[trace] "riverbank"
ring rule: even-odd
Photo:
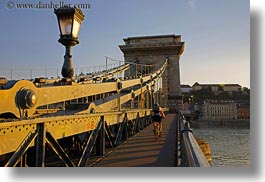
[[[248,119],[244,120],[213,120],[215,121],[211,120],[200,120],[190,121],[191,127],[193,126],[202,125],[220,126],[233,126],[248,127],[249,129],[250,125],[250,120]]]

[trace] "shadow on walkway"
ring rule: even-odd
[[[127,143],[121,146],[116,150],[115,150],[93,166],[98,167],[175,167],[175,160],[176,138],[176,127],[175,114],[169,114],[163,121],[163,127],[162,136],[158,139],[156,139],[153,133],[153,125],[150,125],[140,132],[131,138],[129,140]]]

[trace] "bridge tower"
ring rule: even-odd
[[[166,58],[168,58],[168,65],[166,70],[162,76],[161,82],[156,84],[156,91],[161,94],[154,94],[156,98],[154,99],[157,101],[163,106],[169,107],[171,109],[177,108],[181,108],[181,102],[182,100],[181,95],[180,78],[180,74],[179,65],[180,57],[184,51],[184,42],[181,42],[181,35],[162,35],[150,36],[130,37],[123,39],[126,45],[121,45],[119,46],[124,55],[125,62],[134,63],[138,64],[151,65],[144,68],[141,66],[136,66],[125,73],[128,76],[137,76],[141,75],[143,71],[148,72],[147,73],[161,66],[161,65]],[[159,88],[162,84],[162,89]]]

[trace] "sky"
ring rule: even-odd
[[[127,37],[157,35],[172,34],[181,35],[183,43],[185,41],[185,49],[180,61],[180,75],[181,84],[188,84],[192,86],[195,82],[203,83],[224,84],[233,83],[250,88],[250,4],[249,0],[147,0],[135,0],[131,1],[119,0],[105,1],[107,0],[80,0],[76,1],[63,1],[66,3],[86,3],[90,5],[90,9],[82,9],[85,19],[82,24],[79,35],[80,44],[73,48],[73,61],[74,67],[85,67],[105,65],[105,55],[116,60],[124,60],[123,55],[118,46],[124,44],[123,39]],[[19,9],[15,6],[20,3],[60,3],[59,0],[50,1],[46,0],[34,1],[12,1],[15,7],[11,8],[7,8],[8,0],[0,1],[0,8],[1,30],[0,38],[3,42],[0,45],[0,76],[4,74],[5,70],[12,68],[57,68],[61,69],[65,48],[61,44],[56,41],[59,39],[59,30],[56,17],[52,9]]]

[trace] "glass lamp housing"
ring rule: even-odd
[[[67,7],[63,7],[61,8],[55,9],[54,11],[57,16],[60,32],[60,37],[59,42],[67,46],[71,45],[73,46],[79,43],[78,39],[78,35],[83,19],[84,21],[84,16],[81,10],[76,8]]]

